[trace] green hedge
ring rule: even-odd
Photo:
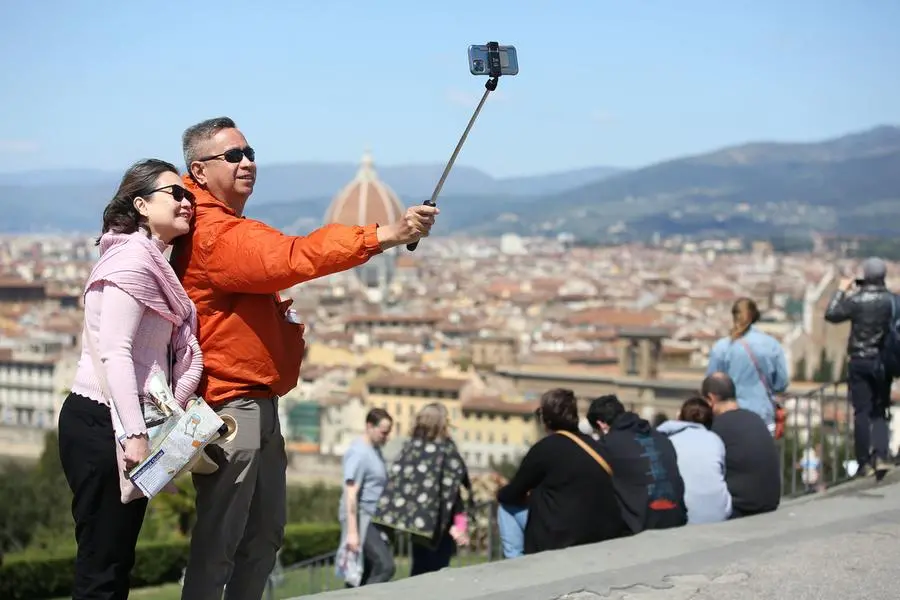
[[[67,596],[71,594],[75,557],[73,551],[56,553],[44,553],[28,552],[6,556],[0,569],[0,598],[7,600],[34,600]],[[187,561],[189,540],[180,539],[167,542],[141,543],[136,550],[136,561],[132,574],[132,587],[136,588],[177,582]],[[330,524],[292,524],[287,526],[281,557],[282,564],[289,565],[335,550],[339,542],[340,530],[338,523]]]

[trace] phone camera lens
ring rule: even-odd
[[[474,71],[479,72],[483,72],[485,68],[485,65],[483,60],[479,59],[475,59],[474,61],[473,59],[473,67]]]

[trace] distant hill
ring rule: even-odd
[[[716,235],[768,237],[807,236],[811,230],[849,235],[900,236],[900,127],[884,126],[814,143],[754,142],[671,160],[627,172],[601,167],[532,177],[496,178],[471,167],[455,167],[441,196],[442,214],[436,232],[551,234],[568,231],[585,240],[616,241],[648,238],[651,234],[699,236]],[[90,171],[32,173],[18,178],[0,174],[0,202],[6,210],[0,231],[97,231],[103,205],[112,193],[121,174]],[[247,214],[290,232],[302,233],[319,226],[330,199],[352,178],[358,166],[348,163],[302,163],[261,166],[256,190]],[[408,205],[428,199],[443,165],[376,166],[380,175]]]
[[[120,172],[68,169],[63,170],[0,174],[0,203],[8,210],[0,225],[0,232],[44,231],[49,232],[83,231],[94,232],[99,226],[102,210],[121,178]],[[254,197],[248,205],[248,215],[265,220],[278,227],[287,227],[299,220],[319,225],[329,201],[356,173],[358,166],[350,163],[298,163],[292,164],[260,165]],[[472,167],[455,166],[444,187],[441,199],[452,196],[537,197],[577,187],[621,171],[611,167],[599,167],[526,177],[496,178]],[[380,178],[393,188],[403,202],[409,205],[421,202],[430,197],[444,165],[380,166],[376,165]]]
[[[897,235],[900,231],[900,128],[886,126],[817,143],[752,143],[673,160],[616,175],[524,205],[518,219],[513,219],[502,209],[473,228],[473,232],[492,233],[513,230],[523,233],[549,233],[567,231],[588,239],[635,239],[658,233],[756,235],[765,231],[776,235],[804,233],[812,229],[846,234]]]

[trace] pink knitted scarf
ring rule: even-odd
[[[175,367],[174,378],[188,371],[195,357],[191,346],[196,345],[197,320],[196,309],[155,241],[151,239],[142,231],[129,234],[107,233],[100,238],[100,258],[92,270],[85,287],[85,293],[94,285],[103,282],[113,283],[150,310],[173,324],[172,345]],[[183,406],[193,391],[181,389],[176,384],[172,394]]]

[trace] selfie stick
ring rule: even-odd
[[[465,141],[490,93],[496,89],[501,72],[499,46],[498,42],[488,42],[489,78],[485,84],[485,91],[447,164],[436,186],[430,199],[425,201],[423,205],[435,207],[438,196],[446,180]],[[418,241],[406,245],[408,251],[415,251],[418,245]]]

